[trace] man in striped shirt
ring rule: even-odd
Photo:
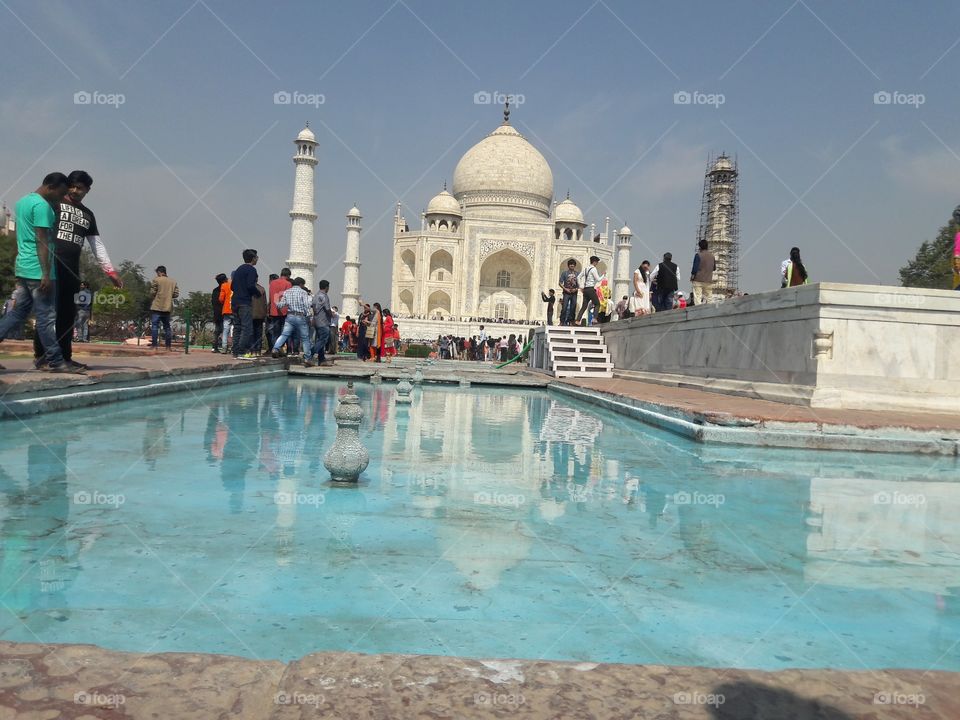
[[[277,339],[272,349],[271,356],[277,359],[280,355],[280,349],[288,340],[292,336],[298,336],[302,344],[305,367],[309,367],[313,364],[307,359],[311,357],[311,348],[309,328],[310,309],[312,305],[312,299],[305,289],[305,281],[302,277],[298,277],[293,280],[293,286],[283,292],[276,304],[278,309],[286,308],[287,312],[281,334]]]

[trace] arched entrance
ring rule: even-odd
[[[409,249],[403,251],[400,257],[401,261],[399,271],[400,279],[409,281],[415,279],[416,265],[416,257],[413,251]]]
[[[400,309],[399,309],[400,313],[409,316],[413,314],[414,295],[409,289],[404,289],[399,292]]]
[[[530,320],[532,306],[531,297],[532,270],[528,260],[513,250],[504,249],[488,257],[481,265],[478,299],[478,316],[488,318],[499,317],[515,320]]]
[[[444,318],[448,318],[451,313],[451,302],[450,297],[445,291],[437,290],[430,294],[427,305],[428,306],[427,315],[431,318],[439,317]]]
[[[451,254],[445,250],[440,249],[433,253],[430,258],[430,264],[429,277],[430,281],[447,282],[453,281],[453,258]]]

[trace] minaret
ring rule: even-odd
[[[612,298],[614,303],[619,302],[621,298],[632,294],[632,285],[630,258],[632,232],[626,224],[617,232],[616,247],[616,255],[615,278]]]
[[[290,248],[287,266],[291,269],[293,277],[299,276],[304,278],[309,289],[314,292],[314,273],[316,266],[314,259],[314,223],[317,217],[314,211],[314,168],[318,162],[315,153],[316,143],[314,134],[307,125],[294,140],[297,150],[293,158],[295,166],[295,180],[293,206],[290,212],[291,222]]]
[[[347,214],[347,234],[346,251],[344,263],[343,298],[341,317],[349,316],[355,320],[359,314],[359,270],[360,266],[359,253],[360,234],[361,228],[360,222],[362,217],[358,208],[354,206]]]
[[[724,154],[708,158],[701,208],[701,216],[697,240],[708,240],[708,249],[715,255],[716,267],[713,276],[713,295],[722,299],[729,292],[738,290],[739,275],[739,221],[738,214],[739,198],[737,161]]]

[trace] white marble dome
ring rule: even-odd
[[[713,164],[712,171],[728,170],[733,170],[733,165],[729,157],[725,155],[720,155]]]
[[[554,220],[558,223],[573,223],[585,225],[583,214],[579,207],[568,198],[557,204],[554,214]]]
[[[526,204],[548,214],[553,195],[553,176],[549,165],[543,155],[509,124],[504,123],[465,153],[456,166],[453,179],[453,196],[467,205]]]
[[[300,132],[297,137],[297,141],[304,141],[315,142],[315,137],[314,133],[310,130],[309,125],[302,130]]]
[[[347,217],[362,217],[362,216],[357,206],[353,206],[347,213]]]
[[[445,189],[429,201],[426,211],[426,215],[439,214],[447,215],[462,216],[461,208],[459,203],[455,197]]]
[[[618,231],[618,235],[623,236],[632,236],[632,231],[626,224]]]

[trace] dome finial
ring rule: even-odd
[[[447,189],[447,184],[446,180],[444,180],[443,185],[443,190],[446,191]]]
[[[510,96],[508,95],[505,103],[504,114],[504,118],[503,125],[510,125],[509,121],[510,111],[509,107],[510,105]]]
[[[566,193],[566,199],[569,200],[570,198],[570,193],[569,188]]]
[[[309,128],[309,119],[308,121],[307,119],[305,127]]]

